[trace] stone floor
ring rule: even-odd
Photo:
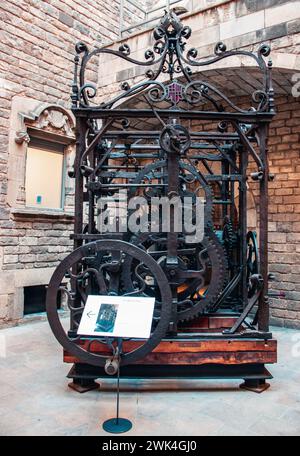
[[[273,328],[273,332],[279,342],[279,362],[270,369],[275,378],[271,382],[271,388],[261,394],[245,391],[238,388],[239,381],[205,381],[180,383],[181,391],[175,390],[176,383],[161,381],[149,392],[149,382],[125,383],[121,398],[121,415],[133,421],[133,428],[127,435],[172,435],[176,436],[193,435],[300,435],[300,331]],[[101,389],[79,394],[69,388],[65,377],[70,367],[62,362],[62,351],[49,329],[47,322],[36,322],[13,328],[0,330],[0,435],[104,435],[101,424],[105,419],[114,416],[115,396],[111,381],[106,382]]]

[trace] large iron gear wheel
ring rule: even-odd
[[[113,282],[120,274],[126,257],[132,257],[141,267],[139,271],[141,282],[145,280],[146,275],[152,277],[156,284],[159,296],[156,300],[155,307],[159,306],[160,312],[159,318],[153,323],[150,338],[145,341],[141,341],[141,345],[130,352],[122,353],[121,364],[133,363],[144,357],[156,347],[167,332],[171,318],[172,300],[171,290],[164,272],[154,259],[138,247],[120,240],[99,240],[82,246],[75,250],[62,261],[55,271],[50,281],[47,292],[46,307],[48,319],[52,330],[56,338],[66,351],[76,357],[82,362],[97,366],[104,366],[110,354],[106,356],[91,352],[80,344],[80,336],[70,336],[65,330],[60,320],[57,308],[57,296],[59,291],[66,291],[68,298],[68,304],[71,311],[71,317],[73,312],[81,318],[88,292],[90,288],[90,277],[94,276],[94,285],[98,282],[98,290],[92,290],[92,294],[117,294],[116,292],[108,293],[106,286],[111,280],[109,273],[114,274]],[[89,267],[90,260],[96,259],[103,253],[100,267]],[[79,299],[81,303],[80,308],[74,307],[74,296],[78,294],[80,289]],[[142,290],[136,290],[136,296],[147,296],[147,292],[140,286]],[[92,343],[105,343],[105,340],[92,336]],[[64,289],[66,277],[71,277],[68,286],[71,287],[71,291]],[[79,271],[74,272],[75,267],[79,268]],[[82,285],[86,282],[88,284],[86,288]],[[108,260],[111,254],[112,260]],[[120,295],[126,295],[120,291]],[[117,262],[116,257],[120,258]]]
[[[199,247],[199,255],[201,255],[201,251],[206,251],[208,262],[210,266],[211,276],[207,288],[203,294],[191,295],[191,299],[185,299],[184,301],[178,302],[178,321],[184,321],[192,319],[206,312],[209,312],[219,296],[228,280],[228,266],[225,252],[217,236],[212,229],[208,229]]]
[[[185,283],[179,280],[177,293],[178,303],[177,321],[183,321],[192,319],[210,310],[212,305],[214,304],[227,282],[228,266],[225,252],[217,236],[211,229],[207,229],[204,237],[200,244],[193,244],[196,253],[191,260],[196,262],[191,269],[199,268],[199,278],[188,279]],[[163,258],[156,258],[154,246],[159,249],[166,249],[166,239],[165,235],[141,233],[132,237],[131,242],[144,249],[148,255],[153,255],[163,268]],[[123,287],[129,291],[134,289],[134,263],[129,257],[125,262],[121,278]],[[185,245],[184,240],[179,237],[178,247],[191,247],[191,245]],[[179,256],[179,267],[184,268],[184,258]],[[153,282],[149,287],[155,296],[155,285]],[[156,317],[159,315],[159,308],[157,310]],[[205,283],[207,279],[209,283]],[[183,287],[182,291],[179,289]]]
[[[205,220],[205,224],[212,223],[213,205],[213,194],[211,186],[201,175],[194,166],[181,160],[179,163],[179,168],[181,172],[180,179],[181,185],[190,185],[196,183],[201,184],[197,187],[203,189],[205,196],[205,206],[204,210]],[[149,183],[153,180],[157,182],[157,180],[167,178],[167,160],[160,160],[145,166],[145,168],[138,173],[134,179],[130,182],[131,186],[128,191],[128,198],[134,197],[139,187],[135,187],[134,184]],[[146,188],[144,191],[144,196],[149,197],[154,196],[158,196],[156,189],[152,187],[149,192]],[[179,196],[197,196],[196,194],[179,189]]]

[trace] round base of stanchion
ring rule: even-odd
[[[129,431],[132,427],[132,422],[127,419],[121,418],[112,418],[105,421],[102,426],[105,431],[111,433],[123,433]]]

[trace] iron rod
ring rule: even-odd
[[[236,120],[242,123],[271,122],[274,115],[274,113],[266,112],[251,111],[242,113],[238,112],[217,112],[192,110],[194,111],[179,111],[178,114],[183,119],[213,120],[218,121],[224,120],[225,121]],[[153,118],[155,117],[152,110],[148,109],[106,109],[98,107],[93,108],[89,107],[87,108],[73,108],[72,111],[77,117],[83,117],[97,119],[112,118],[110,119],[134,118]],[[161,118],[170,118],[170,111],[166,109],[155,110]],[[223,138],[226,138],[225,133]]]
[[[260,196],[259,213],[260,217],[259,224],[259,242],[260,264],[261,274],[263,278],[263,287],[259,298],[258,319],[258,329],[262,331],[269,331],[269,317],[268,288],[268,180],[269,176],[268,161],[267,138],[268,138],[268,124],[264,124],[259,127],[260,145],[260,157],[264,165],[264,176],[262,180],[260,180]]]

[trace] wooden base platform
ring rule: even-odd
[[[222,332],[233,325],[237,317],[225,315],[214,315],[205,317],[182,326],[176,336],[163,339],[159,345],[145,357],[132,365],[121,366],[121,378],[156,378],[231,379],[238,378],[246,381],[240,387],[257,392],[261,392],[269,386],[264,380],[272,378],[271,374],[265,369],[265,364],[277,363],[277,341],[273,339],[271,333],[264,333],[250,330],[243,327],[238,333],[231,335]],[[63,361],[75,364],[67,376],[74,379],[70,386],[80,392],[98,387],[93,380],[108,377],[103,368],[91,366],[81,363],[79,359],[65,352]],[[90,350],[95,353],[106,355],[110,353],[109,347],[96,342],[91,344]],[[123,352],[132,351],[143,342],[136,340],[130,340],[123,343]]]

